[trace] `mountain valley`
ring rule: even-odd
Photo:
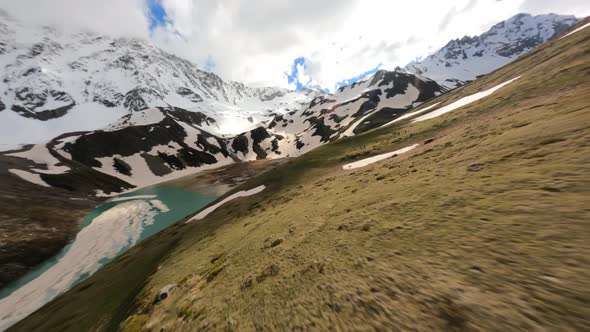
[[[233,199],[193,221],[196,211],[142,241],[135,242],[92,275],[84,275],[72,288],[19,322],[8,314],[0,318],[0,328],[12,331],[122,330],[127,331],[350,329],[481,330],[498,329],[584,329],[588,302],[587,245],[588,154],[590,29],[573,30],[588,23],[572,16],[520,14],[495,25],[481,36],[459,38],[417,63],[378,72],[330,93],[312,87],[295,91],[230,82],[141,40],[114,38],[89,33],[67,34],[52,28],[32,28],[0,11],[0,64],[5,70],[0,85],[0,241],[0,287],[9,284],[58,253],[76,237],[81,222],[93,208],[157,186],[216,196],[209,205],[254,188],[260,191]],[[508,298],[516,310],[501,305]]]

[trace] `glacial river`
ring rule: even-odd
[[[66,247],[57,255],[15,282],[0,290],[0,331],[3,331],[94,273],[104,265],[125,252],[139,242],[202,208],[215,200],[216,196],[200,194],[163,185],[155,185],[124,194],[103,203],[94,209],[84,220],[74,241]]]

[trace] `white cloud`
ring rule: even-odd
[[[14,17],[26,23],[57,26],[70,31],[89,30],[105,34],[119,36],[127,36],[148,38],[149,21],[146,16],[147,7],[143,0],[102,0],[98,1],[90,0],[0,0],[0,7]]]
[[[551,12],[576,15],[580,17],[590,14],[590,7],[585,0],[544,1],[540,0],[458,0],[454,1],[422,0],[326,0],[322,1],[312,0],[289,1],[285,0],[160,0],[174,26],[159,26],[150,35],[145,2],[141,0],[59,0],[45,1],[23,0],[0,0],[0,6],[19,18],[46,24],[51,23],[64,25],[73,29],[86,28],[109,34],[142,36],[153,40],[156,45],[195,62],[203,68],[212,60],[216,72],[225,79],[240,81],[252,84],[288,86],[285,72],[289,72],[295,58],[303,56],[306,60],[306,71],[299,72],[324,87],[333,88],[337,81],[355,76],[381,63],[384,70],[404,65],[417,56],[423,56],[440,48],[452,38],[480,34],[496,23],[523,11],[529,11],[535,14]]]
[[[586,0],[561,0],[557,1],[535,0],[525,0],[522,4],[519,10],[523,12],[527,12],[533,14],[540,14],[551,13],[575,15],[577,17],[581,18],[590,15],[590,3]]]
[[[268,0],[258,1],[219,0],[214,2],[203,0],[163,0],[163,4],[177,28],[187,39],[187,43],[157,41],[179,53],[178,48],[188,49],[183,53],[201,65],[209,55],[216,63],[216,71],[224,78],[248,82],[263,82],[267,84],[288,86],[284,73],[289,72],[294,59],[301,56],[305,57],[307,70],[298,72],[308,75],[321,86],[333,89],[336,82],[346,78],[353,77],[382,63],[382,68],[389,69],[406,64],[417,56],[423,56],[441,47],[452,38],[480,34],[496,23],[520,12],[525,1],[467,0],[458,0],[451,3],[433,0],[391,1],[387,0],[305,1]],[[549,11],[562,12],[560,4],[547,5],[537,12]]]
[[[298,81],[303,83],[306,84],[311,81],[311,77],[307,74],[305,69],[303,65],[301,64],[297,64],[297,79]]]

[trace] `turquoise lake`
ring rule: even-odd
[[[163,185],[154,185],[118,196],[97,206],[81,223],[81,228],[74,241],[63,249],[59,254],[44,263],[15,282],[0,290],[0,332],[94,273],[101,267],[143,240],[201,209],[215,200],[216,196],[200,194]]]

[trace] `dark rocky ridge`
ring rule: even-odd
[[[53,90],[47,90],[40,93],[35,93],[26,87],[18,90],[14,93],[18,102],[12,105],[11,110],[24,117],[45,121],[63,116],[76,104],[72,97],[68,94],[66,92]],[[58,101],[67,104],[58,108],[41,110],[50,100]]]
[[[208,121],[204,115],[190,112],[176,108],[171,110],[167,109],[161,109],[166,115],[162,121],[156,124],[141,126],[132,126],[110,131],[95,131],[82,135],[74,142],[65,145],[63,150],[71,154],[73,160],[81,163],[90,167],[102,167],[101,163],[96,159],[118,155],[125,157],[152,150],[155,146],[162,145],[178,144],[181,148],[176,154],[159,153],[157,158],[150,158],[146,159],[151,168],[158,169],[167,169],[179,170],[188,167],[199,167],[205,164],[213,164],[218,161],[210,152],[221,153],[225,156],[230,156],[227,151],[205,143],[202,138],[193,143],[200,143],[203,150],[197,150],[187,145],[185,141],[187,134],[185,130],[177,121],[182,121],[189,125]],[[125,168],[120,165],[120,170]]]
[[[213,123],[216,121],[199,112],[191,112],[177,107],[157,108],[164,116],[160,122],[146,125],[135,125],[129,122],[131,118],[131,114],[124,117],[120,123],[125,125],[121,128],[95,131],[82,133],[76,140],[64,144],[63,151],[70,154],[73,162],[92,168],[99,168],[103,166],[99,159],[107,157],[120,156],[113,159],[113,167],[118,173],[128,176],[132,174],[132,166],[127,164],[122,158],[138,154],[143,158],[154,175],[161,176],[169,174],[174,171],[183,170],[189,167],[195,168],[218,163],[220,159],[229,158],[236,162],[243,159],[237,152],[242,152],[245,156],[251,151],[255,152],[258,159],[265,159],[270,151],[278,152],[278,141],[284,137],[269,132],[263,127],[259,127],[232,138],[226,139],[215,136],[199,128],[200,125]],[[147,153],[159,146],[167,146],[170,152]],[[272,137],[271,146],[266,148],[261,147],[261,142]],[[192,128],[194,136],[194,143],[188,140],[187,128]]]

